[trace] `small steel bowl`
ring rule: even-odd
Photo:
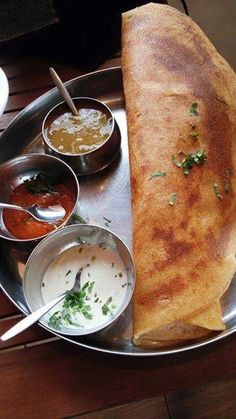
[[[111,247],[116,250],[124,264],[126,269],[127,279],[126,294],[122,304],[113,317],[100,325],[89,329],[77,328],[79,329],[65,328],[55,329],[48,326],[47,321],[48,315],[45,315],[40,322],[51,330],[57,332],[67,335],[71,335],[76,336],[89,334],[105,328],[116,320],[123,312],[130,302],[133,293],[135,282],[135,272],[134,263],[130,252],[126,245],[112,232],[104,228],[88,224],[84,225],[79,224],[67,226],[55,232],[40,242],[31,254],[27,262],[24,276],[23,285],[24,295],[29,308],[32,312],[44,305],[43,299],[41,291],[42,287],[42,279],[45,271],[49,265],[58,255],[71,248],[79,244],[78,237],[83,243],[96,244],[102,244],[106,243]]]
[[[72,180],[76,192],[74,206],[72,211],[62,224],[57,227],[57,230],[68,223],[75,211],[78,203],[79,195],[79,184],[76,176],[71,168],[65,163],[58,158],[42,154],[30,154],[28,155],[23,155],[7,161],[0,166],[0,202],[8,202],[8,199],[13,189],[24,181],[31,178],[40,173],[46,175],[52,175],[65,177]],[[0,237],[15,242],[34,242],[35,240],[39,240],[53,233],[53,231],[49,233],[30,239],[20,239],[13,236],[6,228],[4,224],[3,215],[4,210],[0,210]]]
[[[121,143],[121,136],[119,128],[111,111],[104,103],[95,99],[87,97],[77,97],[72,99],[77,109],[84,108],[93,108],[102,111],[112,119],[112,126],[110,135],[105,142],[95,149],[83,154],[67,154],[61,152],[51,144],[47,136],[47,130],[54,120],[64,113],[69,112],[68,107],[65,102],[61,102],[50,110],[43,121],[42,132],[45,149],[48,154],[54,155],[61,159],[71,166],[77,175],[89,175],[100,171],[104,169],[115,159],[119,152]]]

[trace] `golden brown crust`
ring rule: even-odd
[[[232,237],[235,230],[235,188],[236,156],[235,149],[236,127],[236,80],[234,72],[216,50],[197,25],[188,17],[168,6],[149,4],[123,14],[122,24],[122,65],[127,115],[131,172],[134,254],[137,271],[137,284],[134,297],[134,335],[137,340],[140,335],[177,320],[197,316],[221,297],[227,288],[235,271],[235,241]],[[172,155],[178,155],[179,149],[186,154],[199,149],[205,150],[208,159],[203,166],[194,167],[188,176],[172,162]],[[192,103],[197,103],[198,115],[190,116],[189,111]],[[165,172],[167,176],[150,179],[150,174],[157,171]],[[217,198],[213,186],[216,182],[220,187],[223,199]],[[177,193],[176,203],[172,206],[167,202],[171,193]],[[229,168],[234,172],[232,176],[226,175]],[[230,189],[224,192],[225,181]],[[198,137],[191,136],[197,131]]]

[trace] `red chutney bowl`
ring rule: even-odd
[[[0,202],[4,202],[27,207],[34,204],[46,207],[53,205],[60,205],[65,209],[66,213],[64,218],[55,223],[48,223],[35,220],[32,216],[22,211],[7,209],[0,210],[0,237],[11,241],[22,242],[26,242],[40,240],[53,232],[69,223],[77,207],[79,196],[79,183],[75,174],[71,168],[63,161],[55,157],[43,154],[30,154],[20,156],[10,160],[0,165]]]

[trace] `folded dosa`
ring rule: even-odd
[[[137,280],[133,303],[134,343],[141,346],[161,346],[172,345],[191,339],[198,339],[215,330],[223,330],[225,326],[221,318],[220,299],[228,287],[236,269],[235,253],[236,247],[235,233],[236,133],[236,80],[235,73],[214,47],[198,26],[189,18],[172,7],[151,3],[122,14],[122,68],[128,125],[129,153],[130,158],[133,226],[133,250],[137,273]],[[192,166],[189,174],[184,174],[183,167],[177,167],[173,160],[173,154],[181,163],[183,156],[201,150],[207,158],[204,164]],[[151,177],[158,172],[165,175]]]

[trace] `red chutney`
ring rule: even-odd
[[[25,212],[18,210],[14,210],[4,209],[3,214],[3,220],[8,231],[17,238],[22,239],[33,239],[44,235],[54,230],[63,223],[73,209],[76,198],[76,191],[73,183],[65,180],[63,183],[59,183],[54,186],[54,192],[47,192],[34,194],[29,191],[25,183],[18,185],[11,193],[8,200],[9,203],[26,207],[35,204],[44,207],[60,204],[65,209],[66,213],[64,218],[52,224],[35,220],[33,217]]]

